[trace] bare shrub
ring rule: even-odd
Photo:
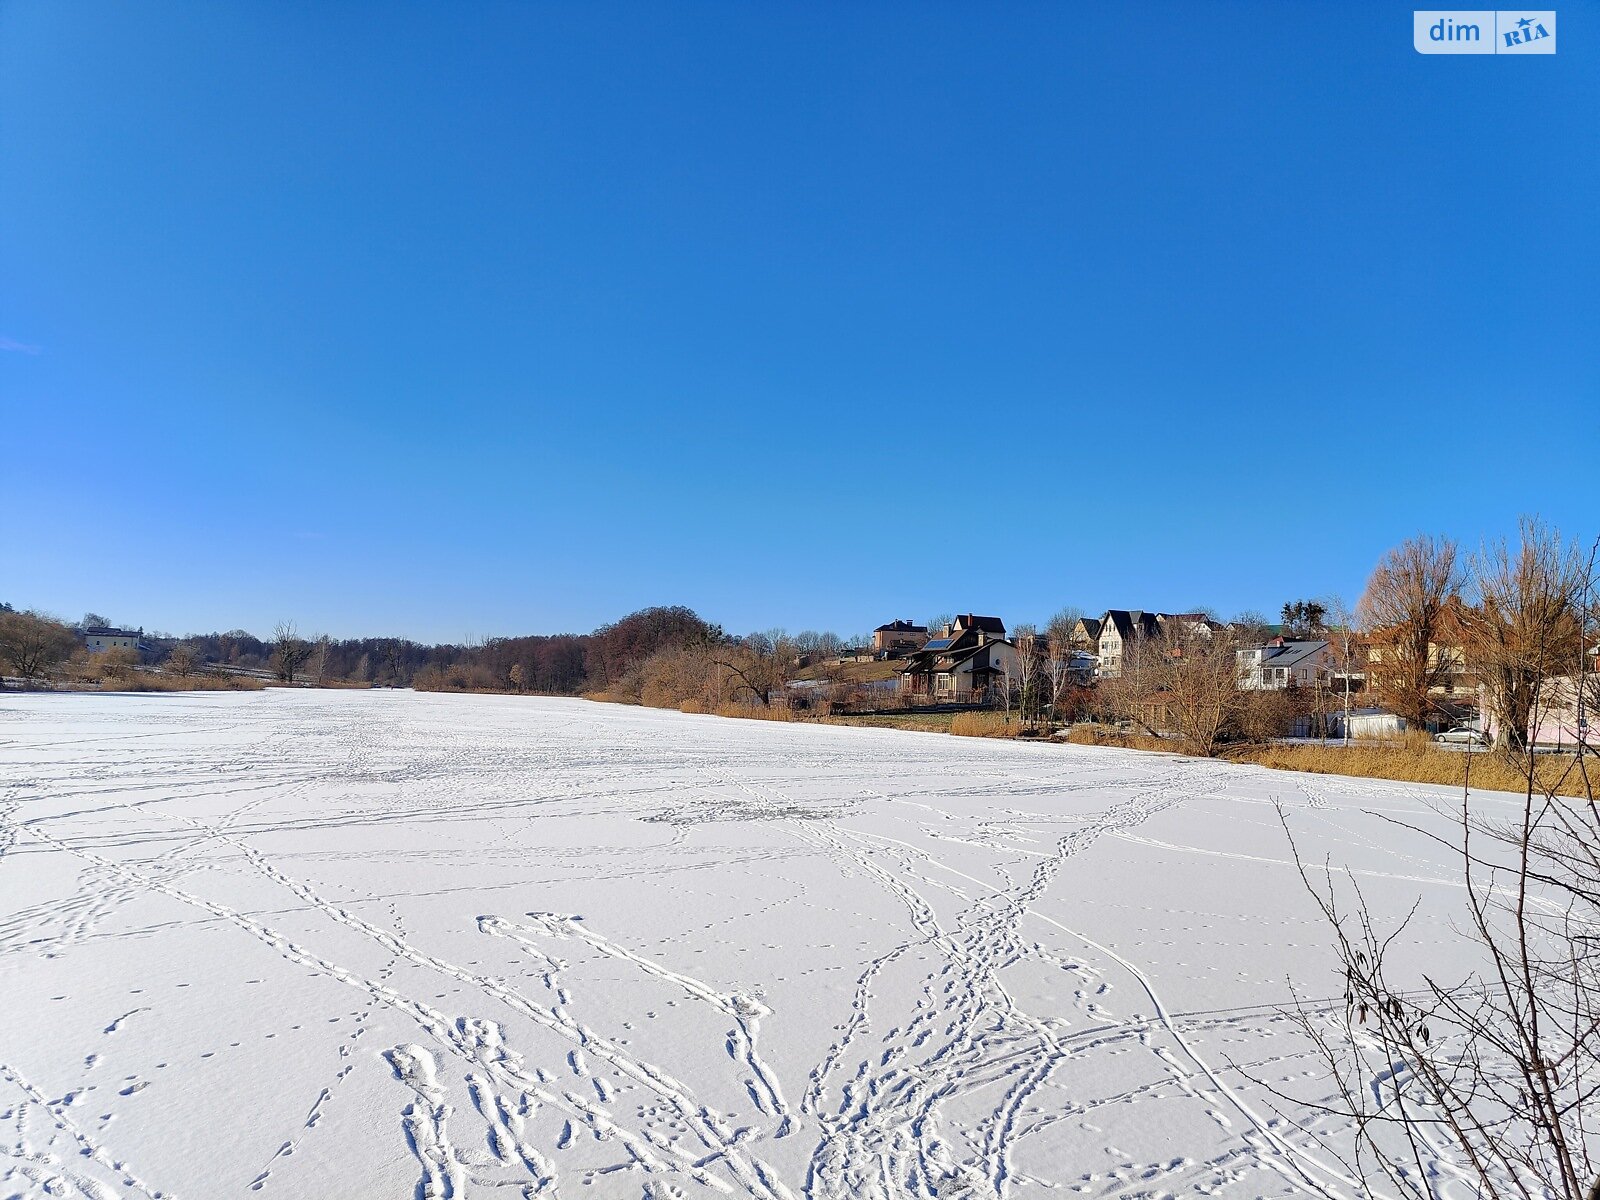
[[[459,663],[443,666],[428,666],[417,671],[413,678],[412,687],[420,691],[462,692],[496,692],[504,690],[500,682],[488,668],[478,664]]]
[[[123,683],[136,673],[139,661],[138,652],[126,647],[113,647],[97,655],[102,678],[107,683]]]
[[[1300,712],[1301,707],[1296,696],[1286,688],[1242,692],[1236,718],[1237,731],[1247,741],[1264,743],[1288,734]]]
[[[169,673],[182,677],[193,675],[199,667],[199,657],[195,648],[192,644],[185,642],[173,646],[169,652],[164,666]]]

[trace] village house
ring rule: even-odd
[[[1069,646],[1074,650],[1096,655],[1103,622],[1098,618],[1083,616],[1075,623],[1069,635]]]
[[[900,671],[900,693],[908,700],[916,699],[965,703],[981,702],[1020,676],[1016,649],[1005,637],[1005,626],[999,618],[966,614],[958,617],[910,656]]]
[[[873,632],[872,646],[875,656],[881,658],[896,658],[920,648],[928,639],[928,631],[926,627],[913,624],[908,620],[896,620],[877,627]]]
[[[1239,686],[1242,690],[1263,691],[1330,686],[1333,678],[1334,657],[1331,645],[1325,640],[1295,639],[1278,636],[1261,646],[1245,648],[1238,651]]]
[[[142,630],[129,630],[111,627],[96,627],[83,628],[80,635],[86,648],[91,652],[97,653],[114,649],[127,649],[137,652],[142,635]]]
[[[1221,627],[1204,613],[1167,614],[1138,610],[1108,610],[1099,620],[1098,638],[1092,649],[1099,661],[1098,677],[1109,679],[1120,678],[1126,657],[1136,643],[1145,639],[1181,633],[1192,636],[1210,637]],[[1080,621],[1078,628],[1087,629],[1087,621]]]
[[[1157,614],[1140,610],[1108,610],[1100,620],[1099,636],[1094,651],[1099,661],[1099,677],[1110,679],[1120,678],[1126,656],[1137,642],[1159,635]]]
[[[1434,681],[1429,694],[1449,703],[1469,705],[1476,703],[1479,681],[1468,668],[1463,627],[1465,616],[1460,601],[1453,601],[1442,615],[1439,624],[1440,640],[1428,642],[1427,668]],[[1365,675],[1373,686],[1381,690],[1387,670],[1385,662],[1393,662],[1399,654],[1394,644],[1394,630],[1379,628],[1366,636],[1365,657]]]

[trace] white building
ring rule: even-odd
[[[1335,657],[1328,641],[1291,639],[1277,637],[1262,646],[1237,651],[1240,689],[1245,690],[1280,690],[1292,687],[1309,688],[1331,684]]]
[[[84,644],[89,651],[97,653],[113,649],[128,649],[137,652],[143,632],[109,627],[89,627],[80,631]]]

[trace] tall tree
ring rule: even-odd
[[[296,673],[312,654],[312,644],[299,637],[294,622],[279,622],[275,627],[272,659],[275,672],[280,680],[291,685],[295,682]]]
[[[1575,675],[1580,659],[1582,626],[1580,606],[1585,590],[1586,564],[1578,547],[1535,518],[1523,518],[1515,547],[1502,539],[1485,547],[1472,559],[1479,603],[1464,620],[1467,663],[1478,677],[1495,720],[1498,744],[1511,753],[1526,751],[1542,709],[1552,700],[1549,687],[1557,678]]]
[[[1458,611],[1463,580],[1456,543],[1444,537],[1418,536],[1386,553],[1369,579],[1359,607],[1370,645],[1368,675],[1380,702],[1415,726],[1422,727],[1435,710],[1434,689],[1443,685],[1459,665],[1445,636],[1454,611]]]
[[[66,625],[35,612],[0,611],[0,654],[16,673],[26,679],[42,677],[71,654],[77,644],[77,639]]]

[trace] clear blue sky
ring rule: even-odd
[[[686,603],[730,627],[862,629],[891,618],[970,609],[1039,620],[1061,605],[1275,609],[1286,598],[1358,590],[1380,551],[1419,530],[1479,540],[1535,510],[1571,533],[1600,531],[1600,4],[1562,6],[1556,57],[1422,57],[1413,52],[1410,7],[1340,3],[1168,4],[70,4],[0,3],[0,600],[182,632],[298,621],[301,629],[423,638],[585,629],[648,603]]]

